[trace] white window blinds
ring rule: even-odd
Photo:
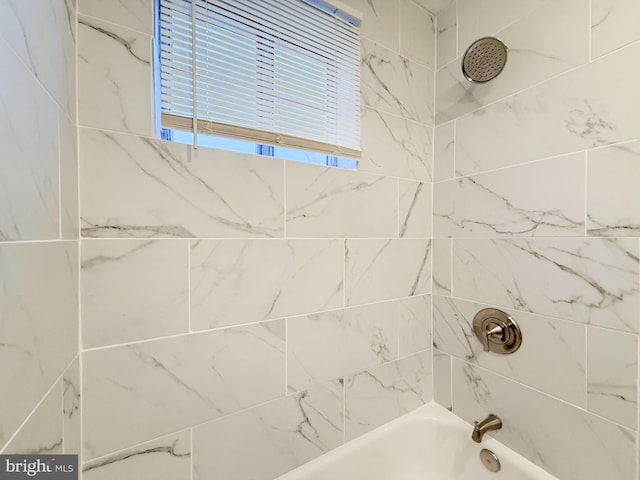
[[[341,12],[333,11],[323,2],[314,0],[160,0],[159,21],[160,91],[162,127],[230,137],[262,143],[316,151],[338,156],[360,157],[359,29],[355,20],[351,20]]]

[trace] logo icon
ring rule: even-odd
[[[37,479],[60,480],[78,480],[78,455],[0,455],[0,480],[22,480]]]

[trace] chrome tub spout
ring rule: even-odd
[[[482,441],[484,434],[490,431],[494,431],[502,428],[502,422],[496,415],[490,414],[489,416],[480,422],[474,422],[474,429],[472,433],[472,440],[477,443],[479,443]]]

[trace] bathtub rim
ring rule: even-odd
[[[415,422],[415,420],[429,421],[458,430],[468,431],[469,442],[472,442],[471,437],[473,426],[433,400],[428,403],[413,410],[337,447],[277,477],[272,480],[299,480],[306,474],[311,473],[321,468],[326,464],[339,460],[353,452],[359,450],[403,425]],[[510,463],[516,464],[519,469],[536,480],[559,480],[559,479],[517,452],[492,437],[491,433],[487,433],[481,444],[482,448],[490,449],[500,458],[508,458]]]

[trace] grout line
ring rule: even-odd
[[[215,242],[230,241],[254,242],[257,241],[271,242],[282,241],[319,241],[334,242],[338,240],[373,241],[387,240],[402,241],[428,240],[428,237],[409,237],[397,238],[396,236],[390,235],[391,236],[361,237],[346,237],[342,236],[326,237],[290,237],[286,238],[280,237],[182,237],[85,237],[81,239],[88,242],[109,240],[118,241],[145,242],[152,241],[182,241],[186,240],[201,241],[217,241]],[[51,240],[23,241],[0,241],[0,243],[9,243],[13,244],[17,243],[54,242],[60,242],[56,239]],[[430,183],[414,180],[411,181],[415,183]],[[65,241],[71,241],[74,239],[66,239]]]
[[[449,295],[452,299],[454,296],[454,274],[453,270],[454,262],[454,239],[450,238],[448,242],[449,254],[449,272],[450,280],[449,291]]]
[[[156,441],[185,432],[190,430],[192,434],[194,428],[213,423],[229,417],[238,416],[246,412],[259,409],[270,404],[282,401],[295,395],[301,392],[307,391],[312,388],[323,383],[336,380],[336,379],[320,382],[289,394],[270,399],[235,411],[224,414],[214,418],[203,421],[147,439],[141,442],[121,448],[93,458],[82,463],[85,465],[100,461],[119,454],[145,444]],[[343,387],[343,406],[345,403],[345,390]],[[344,377],[338,377],[337,380],[343,378],[343,386],[347,384],[344,381]],[[367,370],[359,370],[357,373]],[[343,414],[343,426],[345,418]],[[375,366],[382,366],[383,364]]]
[[[77,353],[66,366],[62,369],[62,373],[57,377],[55,379],[25,418],[8,438],[0,450],[1,455],[34,415],[45,400],[58,384],[58,383],[62,381],[64,387],[64,375],[74,362],[79,358],[79,354]],[[64,419],[64,414],[61,410],[60,413]],[[63,434],[64,436],[64,429]]]
[[[589,237],[589,226],[588,222],[589,218],[589,203],[588,199],[589,191],[589,185],[588,178],[589,180],[588,167],[589,163],[588,161],[589,155],[587,150],[584,153],[584,212],[583,233],[582,231],[584,237]]]
[[[288,392],[288,369],[289,361],[288,363],[289,349],[289,335],[288,333],[289,319],[287,316],[284,320],[285,333],[284,331],[285,338],[284,347],[284,395],[286,396]]]
[[[241,328],[253,326],[271,322],[280,321],[285,318],[290,318],[341,311],[342,310],[350,310],[406,300],[418,297],[422,297],[430,295],[429,293],[425,293],[411,296],[399,297],[354,305],[347,305],[329,309],[317,311],[297,313],[282,317],[257,320],[252,322],[223,326],[214,328],[180,333],[172,335],[156,337],[83,349],[83,352],[88,352],[104,350],[112,348],[143,344],[158,341],[184,337],[190,335],[202,334],[227,330],[235,328]],[[501,305],[496,303],[454,296],[453,273],[453,264],[450,269],[451,275],[451,291],[450,295],[431,294],[439,297],[444,297],[465,302],[490,305],[496,308],[502,308],[529,315],[569,322],[580,325],[587,325],[583,322],[575,320],[550,314],[536,313],[524,310],[519,310],[512,305]],[[623,330],[606,327],[598,327],[608,330],[638,335],[636,333]],[[451,263],[453,262],[453,243],[456,239],[450,239]],[[581,239],[580,237],[572,237],[568,239],[574,240]],[[486,240],[484,239],[470,238],[465,240]],[[635,241],[638,237],[630,237]],[[347,296],[345,292],[343,296]]]
[[[636,407],[636,452],[636,475],[640,478],[640,443],[639,439],[640,431],[640,403],[638,403],[638,399],[640,399],[640,379],[639,375],[640,357],[640,338],[636,338]],[[640,244],[640,239],[638,241]]]
[[[49,244],[72,243],[76,243],[80,240],[76,238],[67,239],[63,238],[52,238],[54,239],[34,240],[4,240],[0,241],[0,246],[9,245],[14,245],[43,244]]]
[[[435,401],[435,386],[436,388],[435,381],[436,372],[435,363],[436,351],[433,345],[433,303],[431,300],[430,304],[431,330],[431,341],[430,345],[431,357],[431,401]]]
[[[579,154],[583,154],[604,149],[618,147],[638,142],[640,137],[630,140],[626,140],[618,142],[572,151],[525,161],[509,165],[487,169],[460,175],[456,172],[454,172],[455,177],[434,182],[437,183],[442,183],[460,179],[498,172],[505,170],[539,163],[547,161],[562,159],[564,157],[574,156]],[[455,144],[455,140],[457,136],[457,128],[454,131],[454,165],[455,163],[455,152],[456,148]]]
[[[486,103],[473,110],[466,112],[455,117],[456,120],[466,118],[495,105],[506,101],[506,100],[523,93],[536,88],[544,84],[552,81],[569,74],[612,55],[614,55],[621,51],[634,46],[640,44],[640,40],[636,40],[625,45],[605,54],[590,62],[586,62],[568,69],[549,77],[515,91],[509,94]],[[436,125],[437,126],[454,119],[450,119],[445,122],[441,122]]]
[[[189,428],[190,440],[190,479],[193,480],[194,468],[194,449],[193,432],[193,428]]]
[[[60,396],[59,400],[61,401],[62,407],[60,413],[59,420],[60,432],[62,433],[61,444],[61,454],[74,454],[78,452],[67,452],[68,447],[66,439],[68,431],[65,427],[66,414],[65,413],[65,396],[66,386],[64,376],[66,369],[62,375],[61,384],[62,382]],[[79,358],[77,354],[75,358]]]
[[[81,156],[79,121],[79,97],[78,93],[79,77],[79,40],[78,5],[75,1],[73,15],[75,38],[74,52],[75,58],[75,86],[74,90],[75,110],[75,117],[72,122],[75,142],[76,186],[76,192],[77,204],[74,213],[76,222],[74,235],[78,244],[77,253],[78,287],[77,291],[78,311],[78,355],[79,423],[79,437],[78,466],[78,474],[82,479],[82,467],[84,452],[85,423],[84,406],[84,374],[83,335],[82,294],[82,250],[83,246],[81,232],[81,164],[80,160]]]
[[[430,127],[435,127],[435,121],[431,122],[434,124],[427,123],[404,116],[397,113],[381,109],[371,106],[362,104],[363,110],[368,110],[376,113],[383,114],[386,116],[393,117],[396,119],[401,120],[409,124],[414,124],[419,126]],[[421,180],[415,178],[403,177],[398,178],[404,178],[408,180],[421,181]],[[452,122],[455,120],[451,119],[441,123],[440,125]],[[377,171],[371,170],[372,174]],[[309,165],[314,165],[312,164],[306,164]]]
[[[402,36],[402,18],[403,18],[401,0],[396,0],[395,5],[397,9],[397,34],[398,54],[403,51]],[[375,7],[374,10],[375,12]]]
[[[62,180],[63,171],[62,166],[62,140],[61,136],[62,132],[61,125],[61,111],[57,111],[57,118],[56,122],[57,126],[57,154],[58,176],[58,240],[63,240],[63,224],[62,219],[63,203]]]
[[[589,41],[588,39],[589,45],[588,44],[589,51],[589,62],[593,62],[593,27],[592,29],[593,21],[593,0],[589,0],[589,26],[588,24],[589,32]]]
[[[456,27],[455,44],[455,55],[454,62],[459,56],[459,49],[460,39],[459,41],[460,33],[460,28],[459,13],[460,9],[458,0],[454,0],[455,4],[455,23]],[[442,67],[444,67],[449,64],[447,64]]]
[[[287,217],[288,213],[287,196],[287,162],[283,160],[283,238],[288,239],[287,232]]]
[[[430,184],[431,190],[431,201],[430,210],[428,213],[430,222],[429,223],[430,227],[429,238],[430,243],[431,241],[430,250],[431,248],[430,257],[430,270],[431,274],[430,291],[431,296],[435,290],[434,277],[435,252],[434,229],[434,210],[435,190],[433,182]]]
[[[152,33],[142,31],[132,27],[128,26],[100,17],[81,12],[77,8],[77,16],[85,18],[99,22],[104,23],[133,32],[153,38],[154,34]],[[79,4],[83,2],[80,1]]]
[[[346,272],[347,254],[348,250],[347,245],[347,240],[345,237],[342,242],[342,308],[347,308],[347,283]]]
[[[431,295],[428,293],[383,300],[368,303],[334,308],[325,310],[309,312],[305,312],[293,315],[267,319],[232,325],[227,325],[210,329],[198,330],[170,335],[130,341],[120,343],[88,348],[83,350],[83,352],[88,352],[99,351],[119,347],[123,347],[176,338],[187,337],[185,336],[224,331],[229,329],[249,327],[266,323],[280,321],[297,317],[336,312],[343,310],[352,310],[377,305],[381,305]]]
[[[69,120],[73,120],[63,107],[56,99],[45,85],[41,81],[32,70],[30,66],[24,61],[20,55],[0,33],[0,43],[4,43],[7,48],[18,62],[23,66],[27,73],[45,95],[50,100],[51,100],[58,111],[63,113]],[[75,38],[76,52],[77,54],[77,29]],[[67,99],[71,101],[71,96]],[[76,110],[77,108],[77,101],[76,103]],[[77,66],[76,71],[77,73]]]
[[[400,332],[401,328],[400,323],[401,323],[400,316],[400,307],[399,302],[395,305],[395,324],[396,336],[395,340],[396,346],[396,354],[393,360],[397,361],[401,357],[400,342]]]
[[[187,248],[187,305],[188,313],[187,317],[188,321],[188,332],[193,333],[191,313],[192,315],[192,308],[191,285],[191,240],[187,240],[186,244]]]
[[[396,213],[396,238],[401,238],[400,233],[401,229],[400,200],[400,180],[396,178]]]
[[[467,360],[451,356],[460,362],[471,366],[475,369],[483,370],[493,376],[497,377],[503,381],[510,382],[526,389],[532,391],[568,406],[613,425],[614,425],[631,433],[633,433],[634,438],[636,433],[633,429],[596,413],[589,411],[584,407],[575,404],[532,386],[526,384],[480,365],[466,361]]]
[[[449,295],[433,294],[439,298],[444,298],[457,301],[476,304],[484,306],[513,311],[519,314],[529,315],[555,321],[566,322],[585,327],[590,326],[590,324],[576,320],[547,314],[539,313],[523,310],[519,310],[511,305],[501,305],[495,303],[461,297],[458,297],[453,294]],[[638,336],[638,333],[599,325],[591,325],[593,327],[607,331],[630,335]],[[638,240],[636,236],[634,240]]]
[[[456,179],[457,173],[456,161],[457,145],[457,118],[453,123],[453,166],[453,170],[451,178],[447,178],[445,181]]]
[[[435,89],[435,73],[439,70],[438,53],[439,47],[438,49],[439,40],[438,42],[439,36],[439,15],[434,15],[429,12],[432,19],[432,23],[434,27],[434,37],[433,58],[434,80],[434,91]],[[435,95],[434,100],[435,102]]]
[[[584,332],[585,332],[584,349],[585,347],[583,360],[585,366],[584,383],[584,400],[585,410],[589,411],[589,355],[589,343],[590,329],[588,325],[585,325]]]
[[[449,378],[449,393],[450,395],[449,402],[451,409],[452,413],[454,411],[454,407],[453,406],[454,402],[453,375],[453,357],[447,353],[445,354],[448,356]]]
[[[548,235],[524,236],[507,236],[485,235],[463,236],[435,235],[431,237],[415,237],[397,238],[392,236],[382,237],[318,237],[314,238],[310,237],[288,238],[235,238],[189,238],[185,237],[179,238],[146,237],[134,238],[112,237],[84,237],[79,240],[83,242],[105,241],[105,240],[117,242],[122,241],[140,242],[157,241],[179,241],[190,240],[224,242],[231,241],[251,242],[260,241],[270,242],[281,241],[293,242],[298,241],[320,241],[333,242],[346,240],[360,242],[370,242],[389,241],[405,243],[434,239],[448,239],[452,238],[464,240],[474,240],[489,239],[510,240],[525,239],[529,240],[546,239],[576,240],[584,237],[574,235],[570,236]],[[66,239],[60,240],[54,239],[52,240],[22,241],[0,241],[0,245],[8,245],[38,243],[62,243],[77,242],[77,239]],[[588,238],[617,239],[624,239],[635,240],[639,236],[630,234],[612,236],[608,235],[589,235]]]
[[[346,406],[346,376],[342,376],[342,405],[342,444],[346,443],[346,419],[347,415]]]

